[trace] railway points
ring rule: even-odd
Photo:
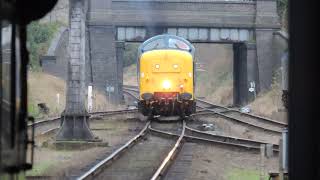
[[[202,131],[195,128],[194,120],[196,117],[207,116],[216,116],[217,112],[214,109],[204,108],[202,110],[187,118],[180,121],[168,122],[164,122],[153,120],[149,121],[145,121],[145,126],[137,135],[118,148],[109,153],[106,158],[102,158],[97,162],[91,165],[91,168],[85,168],[72,176],[72,177],[80,179],[103,179],[107,177],[111,178],[115,176],[120,176],[126,174],[126,171],[122,173],[115,170],[112,166],[117,167],[123,167],[127,166],[126,170],[131,172],[130,168],[137,170],[137,167],[131,167],[123,162],[131,158],[128,156],[138,152],[129,152],[140,143],[144,143],[149,138],[153,139],[153,143],[166,142],[166,139],[176,139],[177,141],[169,143],[165,143],[167,150],[162,150],[161,158],[157,153],[153,155],[158,157],[158,160],[153,159],[154,162],[163,162],[156,165],[152,164],[153,169],[149,171],[148,175],[134,174],[138,179],[142,177],[145,179],[169,179],[173,176],[185,178],[186,174],[173,169],[180,169],[188,170],[192,165],[192,159],[189,155],[193,153],[194,146],[207,146],[216,145],[232,150],[237,149],[241,149],[254,154],[260,151],[260,144],[270,144],[275,156],[278,156],[279,150],[279,145],[276,143],[267,142],[260,140],[248,139],[241,137],[222,134],[218,134]],[[50,135],[59,125],[59,118],[53,118],[48,120],[38,121],[33,125],[36,130],[36,138],[44,135],[45,134]],[[95,112],[91,113],[92,121],[98,122],[102,119],[96,117],[114,116],[116,120],[118,115],[120,117],[127,113],[132,118],[137,118],[137,109],[132,109],[130,110],[123,110],[103,112]],[[137,90],[124,87],[124,92],[126,96],[130,96],[133,100],[137,98]],[[225,109],[219,113],[224,113],[232,110],[224,107],[220,107],[216,105],[212,105],[209,107],[214,108]],[[139,150],[146,153],[149,150],[143,150],[142,145]],[[136,159],[138,163],[143,162],[142,159],[138,160]],[[181,163],[188,159],[189,159],[186,164]],[[94,130],[99,131],[99,129],[92,127]],[[31,128],[32,124],[29,124],[29,128]],[[163,152],[167,152],[167,154],[163,154]],[[120,159],[124,157],[124,161]],[[145,161],[146,164],[151,163]]]

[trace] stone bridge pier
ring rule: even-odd
[[[85,107],[85,76],[86,78],[85,69],[85,41],[86,37],[85,28],[86,30],[85,22],[85,18],[87,7],[85,0],[70,0],[70,16],[69,29],[68,52],[68,66],[67,89],[66,106],[64,111],[61,116],[61,126],[56,137],[56,141],[76,141],[81,140],[92,141],[96,140],[90,129],[88,121],[89,115]]]

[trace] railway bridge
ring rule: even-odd
[[[68,83],[67,104],[65,114],[69,115],[81,114],[85,112],[83,96],[86,85],[91,84],[96,88],[105,91],[107,86],[112,88],[111,101],[116,104],[122,100],[123,71],[122,67],[124,47],[124,42],[141,42],[152,36],[165,33],[179,35],[194,43],[224,43],[233,44],[234,54],[234,104],[238,105],[245,104],[255,95],[247,90],[254,84],[257,92],[269,88],[272,82],[272,71],[274,67],[280,64],[279,49],[284,48],[276,43],[275,32],[281,30],[277,10],[276,0],[233,0],[229,1],[223,0],[92,0],[88,1],[80,0],[70,0],[70,15],[67,41],[69,52],[67,57],[55,59],[55,63],[49,62],[51,69],[62,64],[68,65]],[[46,65],[48,61],[45,60],[41,62]]]
[[[106,86],[114,87],[111,101],[119,104],[122,94],[122,61],[125,42],[141,42],[152,36],[165,33],[179,35],[194,43],[222,43],[233,44],[234,54],[234,104],[241,105],[251,100],[254,94],[248,91],[250,85],[254,82],[257,92],[269,88],[272,82],[272,69],[280,64],[280,52],[285,48],[277,43],[274,33],[280,30],[279,18],[277,14],[276,0],[233,0],[229,1],[221,0],[92,0],[88,1],[70,0],[70,12],[76,2],[82,2],[80,9],[84,13],[81,17],[84,22],[83,32],[83,56],[86,72],[85,76],[86,84],[91,84],[96,88],[105,90]],[[63,43],[75,44],[72,40],[79,38],[79,44],[81,33],[76,24],[81,16],[70,16],[70,32],[72,27],[77,28],[70,35],[69,40]],[[49,63],[50,69],[61,71],[61,63],[66,67],[66,57],[56,59],[56,63]],[[76,50],[81,45],[75,45],[70,51]],[[80,54],[70,52],[73,56],[80,57]],[[77,64],[74,69],[77,73],[79,68]],[[44,65],[52,60],[43,61]]]

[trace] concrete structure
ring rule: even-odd
[[[234,58],[235,99],[234,103],[239,105],[247,102],[252,96],[248,89],[253,81],[258,91],[270,88],[272,80],[272,70],[278,60],[274,59],[273,54],[273,32],[278,31],[280,27],[275,0],[265,0],[247,1],[243,0],[233,1],[203,0],[95,0],[91,0],[89,4],[88,18],[87,20],[92,44],[91,48],[91,52],[95,52],[99,51],[99,55],[93,55],[91,59],[95,70],[93,83],[99,86],[103,86],[106,80],[113,79],[115,74],[117,62],[116,53],[115,41],[134,42],[139,42],[158,34],[166,33],[178,35],[184,37],[193,42],[231,43],[234,44],[235,57]],[[102,58],[105,63],[100,63]],[[100,51],[103,46],[104,51]]]
[[[178,35],[187,38],[190,42],[223,43],[232,43],[234,46],[234,59],[235,65],[234,70],[235,80],[234,89],[235,99],[234,103],[239,105],[244,104],[250,100],[252,95],[248,90],[253,83],[255,86],[255,93],[269,88],[272,82],[272,70],[276,67],[280,65],[277,50],[276,39],[273,34],[280,29],[279,18],[277,14],[276,0],[235,0],[231,1],[217,0],[92,0],[88,2],[87,23],[87,52],[86,57],[87,83],[93,84],[94,88],[106,91],[107,87],[113,87],[114,91],[111,92],[112,102],[117,103],[122,99],[122,77],[118,74],[122,74],[122,56],[120,52],[122,48],[118,47],[119,42],[140,42],[154,35],[166,33]]]
[[[67,65],[68,67],[68,48],[69,38],[68,40],[69,35],[69,31],[66,27],[62,27],[53,39],[49,48],[46,55],[41,57],[40,59],[40,63],[45,72],[55,76],[66,80],[67,78],[67,74],[68,70]]]
[[[66,107],[61,118],[62,124],[57,135],[56,140],[60,141],[69,140],[81,140],[92,141],[94,140],[94,136],[90,130],[89,126],[87,121],[89,116],[86,110],[85,105],[85,76],[86,78],[85,69],[85,46],[86,28],[85,24],[86,6],[86,1],[82,0],[70,0],[70,13],[69,38],[68,53],[69,57],[68,66],[68,75],[67,88]]]

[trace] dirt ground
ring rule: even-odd
[[[33,72],[29,71],[28,74],[28,100],[29,98],[28,110],[29,114],[37,118],[43,118],[50,117],[59,116],[65,108],[66,98],[66,84],[65,80],[64,80],[43,72]],[[108,102],[106,97],[103,92],[93,89],[93,112],[98,111],[102,111],[122,109],[125,107],[123,106],[117,106],[113,105]],[[45,103],[50,110],[49,114],[40,113],[36,104]],[[85,102],[87,102],[87,95],[85,98]],[[57,94],[59,94],[59,102],[58,99]]]
[[[30,113],[34,116],[40,115],[39,114],[37,104],[40,103],[46,103],[50,110],[50,116],[54,116],[59,114],[63,111],[65,107],[66,85],[64,80],[48,74],[41,72],[33,72],[29,71],[28,74],[28,87],[29,113]],[[59,94],[59,103],[58,101],[57,94]]]
[[[136,64],[134,64],[124,68],[123,71],[124,75],[123,73],[123,83],[126,85],[132,85],[136,86],[138,85],[137,78],[137,73]]]
[[[196,96],[200,97],[204,97],[209,100],[217,104],[226,105],[232,104],[233,96],[233,49],[232,45],[224,44],[195,44],[196,51],[195,54],[195,58],[196,62],[200,64],[201,68],[198,69],[196,73]]]
[[[282,103],[281,98],[282,93],[279,87],[273,87],[270,91],[262,93],[256,98],[256,100],[247,105],[250,107],[253,114],[255,114],[271,118],[272,119],[277,120],[283,122],[287,122],[287,112],[284,107]]]
[[[103,142],[108,142],[108,147],[98,147],[92,148],[85,150],[55,150],[50,148],[38,147],[35,150],[35,157],[34,168],[32,171],[28,171],[27,175],[33,176],[40,175],[44,175],[57,177],[66,176],[72,176],[79,175],[83,169],[88,168],[88,165],[93,165],[97,160],[107,156],[112,152],[137,134],[143,128],[144,123],[133,119],[129,120],[109,118],[105,117],[103,121],[99,120],[91,123],[91,128],[98,130],[93,130],[94,134],[103,140]]]
[[[66,176],[71,177],[78,176],[97,162],[110,154],[135,135],[142,129],[144,122],[133,119],[126,120],[119,118],[121,115],[107,117],[102,120],[91,120],[91,127],[94,133],[105,142],[109,143],[109,147],[98,147],[85,150],[55,150],[48,148],[39,147],[35,149],[35,165],[33,170],[26,174],[34,176],[39,175],[53,176],[61,179]],[[224,180],[251,180],[260,178],[261,161],[259,152],[246,150],[239,148],[230,148],[223,145],[197,143],[193,146],[192,155],[192,160],[189,169],[185,171],[187,179],[198,180],[209,180],[213,179]],[[131,152],[136,155],[127,154],[124,158],[120,158],[100,179],[127,179],[134,176],[137,179],[148,176],[154,171],[157,166],[153,162],[159,161],[160,157],[167,153],[168,145],[167,141],[161,138],[153,137],[133,147],[137,150]],[[275,142],[272,138],[265,135],[254,132],[248,132],[245,127],[241,127],[227,122],[223,119],[210,116],[201,118],[201,123],[187,124],[191,126],[196,127],[202,123],[215,123],[217,126],[217,132],[219,133],[241,137]],[[276,156],[270,159],[265,159],[264,176],[270,171],[278,169],[278,160]],[[131,174],[139,167],[143,173]],[[164,128],[169,128],[174,125],[167,125],[161,123]],[[145,143],[149,148],[145,149]],[[183,164],[186,161],[182,160]]]
[[[228,148],[223,145],[205,144],[198,144],[195,146],[193,146],[193,153],[192,164],[189,170],[187,177],[188,180],[253,180],[257,180],[261,177],[267,178],[267,172],[274,171],[278,170],[278,163],[279,161],[277,157],[273,157],[269,159],[265,157],[262,161],[259,151],[250,151],[237,148],[232,149]]]
[[[161,138],[161,137],[151,135],[147,135],[144,139],[138,142],[135,146],[122,156],[103,172],[103,173],[94,179],[101,180],[143,180],[150,179],[155,171],[160,165],[163,159],[167,154],[172,147],[175,141],[172,139]]]
[[[197,120],[189,122],[188,125],[197,129],[203,124],[208,124],[212,123],[214,125],[215,129],[212,133],[238,137],[249,139],[258,140],[270,143],[277,144],[279,143],[279,140],[280,136],[278,135],[273,134],[252,128],[246,126],[238,123],[234,123],[233,121],[222,118],[217,116],[209,115],[202,115],[196,118]]]

